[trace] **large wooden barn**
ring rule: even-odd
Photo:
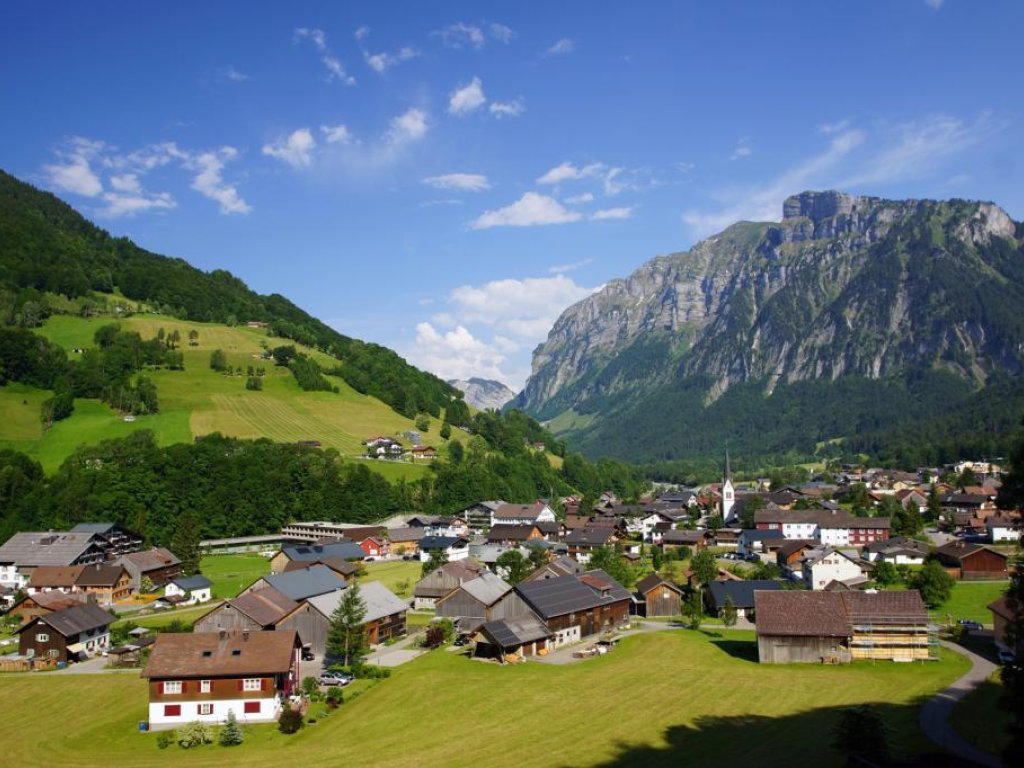
[[[936,659],[936,628],[930,624],[926,608],[917,591],[889,591],[876,593],[791,591],[755,591],[755,603],[759,659],[761,663],[845,663],[861,659],[904,661]]]

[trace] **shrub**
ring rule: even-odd
[[[234,746],[242,744],[244,736],[240,726],[239,726],[233,710],[229,710],[226,723],[219,736],[219,744],[222,746]]]
[[[156,741],[158,748],[163,749],[167,748],[176,741],[176,732],[173,730],[160,732],[157,736]]]
[[[365,679],[388,679],[391,675],[391,670],[387,668],[374,665],[362,664],[352,666],[351,672],[356,678]]]
[[[335,686],[331,686],[326,692],[326,702],[329,708],[336,708],[343,703],[344,694],[342,688]]]
[[[280,732],[286,734],[293,734],[303,728],[305,724],[303,716],[300,711],[290,708],[285,708],[280,715],[278,723]]]
[[[308,697],[312,698],[317,693],[319,688],[317,679],[311,676],[308,676],[302,679],[301,686],[302,692]]]
[[[198,722],[194,722],[186,725],[178,732],[178,743],[182,748],[187,749],[203,745],[212,743],[213,739],[210,727],[204,723]]]

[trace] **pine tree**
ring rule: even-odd
[[[201,527],[198,519],[192,514],[188,513],[179,519],[178,526],[174,534],[171,544],[171,548],[181,561],[182,569],[185,576],[191,576],[199,572],[200,553]]]
[[[244,735],[241,728],[238,723],[233,710],[229,710],[226,723],[219,736],[219,744],[222,746],[234,746],[242,744],[244,739]]]
[[[737,622],[738,614],[736,606],[731,597],[726,597],[721,613],[721,617],[725,626],[730,627],[734,626]]]
[[[369,650],[365,629],[363,625],[367,610],[365,602],[362,598],[358,583],[354,582],[345,591],[341,600],[332,614],[328,630],[326,649],[328,658],[339,660],[346,666],[350,667],[358,665]]]

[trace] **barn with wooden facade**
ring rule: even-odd
[[[645,617],[669,617],[681,615],[681,604],[683,593],[679,587],[669,582],[653,572],[637,583],[636,589],[638,612]]]
[[[477,578],[487,569],[478,562],[471,560],[460,560],[447,563],[434,570],[415,585],[413,593],[414,597],[414,608],[419,609],[434,609],[438,600],[460,586],[464,582]]]
[[[956,540],[936,549],[936,554],[940,562],[956,578],[964,580],[991,580],[1008,578],[1007,562],[1009,556],[987,546]]]
[[[581,575],[522,582],[504,599],[518,600],[540,618],[553,632],[552,647],[579,641],[585,637],[628,624],[633,597],[626,589],[600,569],[594,569]],[[516,617],[516,610],[510,606],[507,615]]]
[[[553,631],[533,613],[515,618],[501,619],[487,622],[480,626],[475,638],[474,655],[479,658],[487,658],[496,659],[504,663],[547,653],[553,640]]]
[[[479,577],[465,582],[438,600],[436,604],[436,616],[452,619],[461,632],[472,632],[483,623],[496,619],[505,618],[505,607],[501,602],[502,598],[512,590],[511,585],[489,571],[483,571]]]
[[[927,610],[916,590],[871,593],[855,592],[755,591],[755,604],[759,659],[761,663],[846,663],[861,659],[905,661],[937,659],[937,630],[929,621]]]
[[[273,587],[264,588],[229,600],[214,608],[194,622],[194,632],[213,632],[221,630],[244,630],[255,631],[272,630],[280,619],[297,608],[299,604]]]

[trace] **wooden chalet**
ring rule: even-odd
[[[487,534],[487,543],[514,545],[536,540],[545,540],[545,535],[537,524],[520,525],[499,523],[493,526]],[[557,522],[555,526],[557,531]]]
[[[637,605],[639,614],[646,617],[672,617],[681,615],[681,603],[683,596],[683,591],[676,585],[662,578],[656,573],[652,572],[637,583],[636,588]]]
[[[67,593],[59,591],[49,591],[27,595],[11,607],[6,616],[13,617],[18,617],[23,624],[37,617],[86,603],[86,595],[79,593]]]
[[[418,582],[414,588],[414,608],[419,609],[435,609],[437,600],[460,586],[464,582],[478,577],[486,568],[478,562],[471,560],[462,560],[447,563],[436,569]]]
[[[132,581],[132,586],[135,591],[141,591],[143,580],[147,580],[158,588],[164,587],[167,583],[183,574],[181,561],[173,552],[161,547],[154,547],[150,549],[126,554],[120,557],[116,563],[122,565],[130,574]]]
[[[231,711],[240,723],[270,722],[277,719],[288,697],[298,689],[300,679],[300,644],[295,631],[254,632],[243,631],[231,632],[221,631],[190,634],[163,633],[157,636],[141,676],[148,680],[149,728],[155,730],[177,727],[191,722],[224,723]]]
[[[115,620],[108,612],[92,602],[88,602],[34,617],[19,629],[19,655],[59,662],[78,661],[103,652],[109,647],[109,626]]]
[[[84,567],[76,582],[76,590],[92,597],[101,605],[108,605],[125,600],[133,594],[132,576],[124,566],[116,564],[92,564]]]
[[[505,617],[506,604],[501,601],[512,589],[510,585],[489,571],[484,571],[476,578],[465,582],[436,601],[436,616],[452,619],[461,632],[471,632],[485,622]]]

